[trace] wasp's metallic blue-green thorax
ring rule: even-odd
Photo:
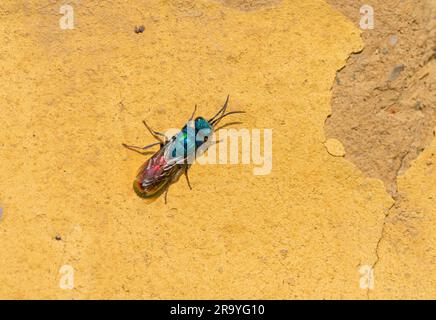
[[[205,143],[207,142],[212,135],[215,127],[223,118],[231,114],[244,113],[243,111],[234,111],[226,113],[229,99],[229,95],[224,105],[215,115],[215,116],[208,120],[202,117],[197,117],[194,121],[190,120],[175,137],[173,149],[170,155],[175,159],[182,157],[188,157],[191,159],[195,158],[197,150]]]
[[[195,154],[198,148],[200,148],[203,144],[207,142],[213,133],[213,128],[206,119],[202,117],[198,117],[193,122],[192,120],[188,122],[174,138],[174,147],[171,154],[173,158],[193,156],[195,159]]]

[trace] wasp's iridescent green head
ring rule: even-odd
[[[197,117],[195,120],[195,126],[196,130],[200,130],[205,129],[213,130],[212,126],[209,123],[205,118],[201,117]]]
[[[213,133],[213,128],[205,118],[201,117],[197,117],[195,120],[196,143],[196,148],[200,147],[203,143],[207,142],[211,137]]]

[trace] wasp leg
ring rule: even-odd
[[[192,187],[189,180],[188,171],[188,166],[185,166],[184,169],[184,173],[187,181],[188,187],[189,185],[190,190],[192,190]]]
[[[122,146],[123,146],[128,149],[135,152],[142,154],[147,154],[146,152],[142,152],[138,150],[146,150],[154,146],[158,145],[162,146],[163,145],[159,142],[155,142],[157,143],[154,143],[144,147],[141,147],[129,145],[123,143]]]
[[[169,187],[170,184],[169,183],[166,187],[164,197],[165,204],[167,204],[167,198]]]
[[[147,129],[155,139],[156,139],[163,145],[167,143],[167,138],[163,133],[152,130],[144,120],[143,123]]]

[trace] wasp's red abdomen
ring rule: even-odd
[[[133,185],[135,192],[140,196],[144,198],[150,198],[159,196],[164,190],[166,186],[169,181],[167,172],[166,171],[167,162],[164,156],[154,156],[145,162],[139,171]]]

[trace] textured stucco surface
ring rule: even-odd
[[[0,5],[0,122],[0,202],[3,212],[0,222],[0,298],[302,298],[435,297],[434,267],[435,251],[435,184],[434,159],[435,145],[421,154],[399,182],[399,189],[413,214],[412,220],[404,221],[380,180],[366,178],[350,161],[327,153],[323,125],[330,111],[331,90],[336,71],[344,65],[349,54],[362,49],[359,29],[321,0],[286,2],[246,11],[214,1],[134,1],[124,4],[113,1],[74,1],[76,25],[75,30],[60,30],[59,25],[59,3],[39,1]],[[194,165],[190,174],[192,192],[182,180],[170,189],[168,205],[161,199],[147,204],[132,191],[132,179],[145,158],[121,147],[122,142],[143,145],[153,142],[140,123],[145,118],[157,129],[182,126],[197,102],[200,114],[213,115],[228,93],[232,96],[231,108],[247,110],[243,128],[273,128],[273,170],[269,176],[252,175],[253,165]],[[375,289],[370,291],[359,288],[361,265],[375,265]],[[71,264],[75,271],[75,288],[69,291],[59,288],[60,267]],[[133,29],[144,24],[144,33],[136,34]]]
[[[405,174],[400,176],[398,180],[398,196],[396,202],[387,215],[377,251],[378,258],[375,268],[377,290],[370,294],[370,298],[406,298],[435,299],[436,293],[436,252],[435,248],[436,240],[435,230],[436,226],[436,172],[435,168],[436,162],[436,138],[432,144],[413,162],[411,167]]]

